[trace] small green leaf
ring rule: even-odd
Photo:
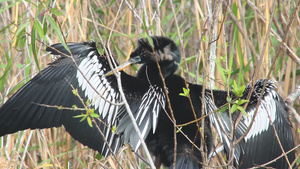
[[[46,28],[48,28],[47,24],[48,23],[44,21],[43,26],[43,31],[45,36],[46,34],[48,29]]]
[[[117,128],[116,126],[112,126],[112,133],[116,133],[114,132],[118,129]]]
[[[152,47],[154,47],[153,39],[151,37],[147,36],[147,38],[146,36],[147,40]]]
[[[220,109],[221,112],[224,112],[228,109],[228,105],[225,106]]]
[[[75,111],[79,108],[75,105],[72,105],[72,107],[74,110]]]
[[[207,42],[207,37],[206,36],[202,36],[202,40],[203,42]]]
[[[87,106],[91,105],[92,101],[88,99],[87,100],[85,103]]]
[[[63,14],[61,11],[56,8],[52,8],[51,10],[50,8],[50,12],[56,16],[62,16]]]
[[[53,18],[52,18],[48,15],[46,15],[46,18],[49,23],[54,30],[57,36],[60,40],[61,43],[68,52],[71,53],[69,50],[68,46],[67,45],[64,40],[64,38],[59,27],[56,22],[55,22]]]
[[[227,102],[231,102],[232,100],[232,98],[228,96],[226,99]]]
[[[45,34],[41,24],[39,21],[40,20],[34,20],[34,27],[37,31],[39,36],[43,39],[46,40]]]
[[[243,94],[245,90],[245,85],[244,85],[240,87],[238,92],[241,94]]]
[[[80,121],[81,122],[85,120],[88,116],[86,115],[84,115]]]
[[[59,110],[62,110],[62,105],[56,108]]]
[[[26,27],[30,25],[30,22],[25,22],[25,23],[19,26],[14,36],[16,38]]]
[[[87,117],[87,121],[90,127],[93,127],[91,118],[89,117]]]
[[[101,47],[97,47],[97,50],[100,55],[104,55],[105,53],[103,47],[100,45],[96,45]]]
[[[104,157],[99,153],[97,153],[95,157],[97,160],[100,160]]]
[[[78,96],[78,90],[77,89],[73,89],[72,91],[75,96]]]
[[[97,113],[93,113],[89,115],[94,118],[99,118],[100,117]]]
[[[37,27],[33,26],[31,34],[31,50],[34,56],[34,59],[38,69],[40,72],[40,65],[39,67],[38,57],[37,55],[35,42],[36,38],[36,28]]]
[[[5,84],[7,81],[7,76],[8,76],[11,69],[11,67],[13,63],[13,59],[11,57],[10,58],[6,52],[5,55],[5,56],[7,63],[5,66],[5,67],[4,71],[2,68],[2,71],[0,75],[3,75],[0,78],[0,91],[2,91],[2,88],[3,90]],[[4,55],[2,59],[4,60]]]
[[[241,99],[239,98],[237,102],[238,105],[242,105],[247,102],[249,102],[249,100]]]
[[[181,128],[180,126],[178,130],[176,130],[176,133],[179,133],[182,129],[182,125]]]
[[[94,109],[88,109],[86,112],[87,116],[88,115],[94,114]]]
[[[72,116],[75,118],[81,118],[87,116],[85,114],[81,114],[81,115]]]
[[[190,89],[188,88],[184,88],[183,86],[183,93],[179,93],[180,96],[183,96],[188,97],[189,95]]]
[[[248,115],[243,107],[239,106],[236,107],[246,116],[248,116]]]
[[[237,109],[237,105],[235,104],[233,104],[231,108],[231,113],[234,113]]]

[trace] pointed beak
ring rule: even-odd
[[[114,70],[117,72],[119,72],[127,68],[128,67],[129,67],[134,64],[140,61],[140,59],[134,58],[130,58],[129,60],[115,68]],[[114,74],[113,70],[110,71],[105,74],[105,76],[109,76]]]

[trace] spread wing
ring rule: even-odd
[[[257,109],[257,113],[252,126],[248,133],[240,143],[236,146],[234,154],[235,164],[241,168],[246,168],[266,163],[280,156],[282,152],[275,134],[276,132],[284,150],[286,152],[294,147],[293,137],[287,115],[287,108],[278,94],[275,90],[275,86],[273,82],[262,79],[255,83],[253,92],[250,98],[250,101],[246,109],[247,116],[243,115],[242,119],[236,128],[235,135],[235,139],[240,138],[247,130],[250,126],[251,120],[253,119],[261,92],[263,88],[264,83],[267,83],[266,88],[261,99],[261,102]],[[222,113],[215,113],[210,115],[210,119],[217,130],[225,149],[227,153],[230,151],[230,141],[228,137],[224,132],[228,134],[231,132],[229,115],[227,111]],[[289,168],[285,158],[284,157],[269,165],[276,168]],[[218,92],[214,92],[214,98],[227,98],[227,92]],[[245,89],[243,99],[246,99],[251,87],[249,84]],[[294,153],[287,154],[291,163],[295,158]],[[226,103],[219,100],[213,105],[219,107]],[[238,113],[233,113],[232,118],[234,121],[237,117]]]
[[[129,143],[135,151],[140,147],[139,138],[132,125],[120,95],[115,76],[103,76],[112,69],[110,69],[107,59],[104,55],[102,56],[98,53],[94,42],[86,42],[82,43],[67,43],[72,55],[60,44],[55,44],[46,49],[55,55],[58,55],[58,59],[53,62],[15,93],[0,109],[0,136],[29,128],[31,129],[57,127],[63,125],[73,138],[106,156],[112,152],[117,152],[119,148],[125,142]],[[164,94],[161,89],[155,86],[150,86],[144,82],[121,71],[122,87],[129,105],[137,121],[140,131],[145,139],[151,129],[155,132],[158,114],[161,108],[165,103],[165,99]],[[86,120],[80,122],[80,118],[75,118],[75,116],[85,114],[89,108],[94,109],[94,112],[99,114],[100,118],[94,118],[96,123],[91,128]],[[117,132],[112,131],[116,126]],[[76,111],[73,109],[76,105]]]

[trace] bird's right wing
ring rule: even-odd
[[[0,136],[29,128],[33,129],[42,128],[58,127],[63,125],[73,138],[106,156],[112,152],[117,152],[119,148],[124,142],[128,142],[135,150],[139,148],[139,143],[137,134],[133,128],[126,109],[121,98],[117,83],[115,76],[105,76],[105,74],[111,70],[108,64],[107,57],[99,54],[94,43],[86,43],[67,43],[72,55],[60,44],[55,44],[47,48],[51,53],[58,56],[58,58],[15,93],[0,109]],[[144,139],[152,128],[155,131],[158,113],[164,104],[164,95],[160,88],[153,86],[149,88],[149,85],[121,71],[121,76],[122,86],[129,105],[138,123],[138,126],[141,131]],[[75,116],[87,114],[92,110],[98,114],[100,118],[92,118],[96,121],[91,128],[86,120],[80,122],[81,118],[75,118]],[[116,126],[117,131],[113,131]]]

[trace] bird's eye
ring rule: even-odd
[[[141,61],[141,57],[140,56],[136,56],[131,59],[136,63]]]

